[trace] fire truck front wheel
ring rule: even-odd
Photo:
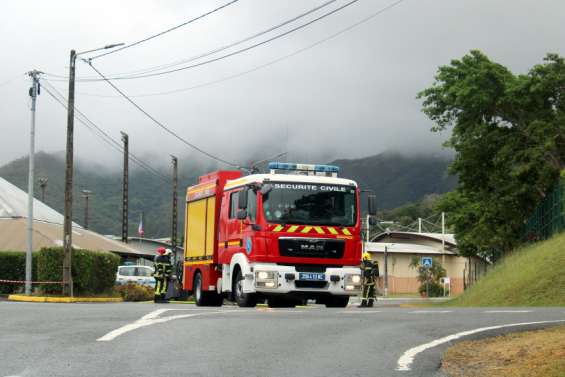
[[[234,297],[235,301],[239,307],[255,307],[257,302],[257,298],[255,294],[245,293],[243,291],[243,282],[244,278],[240,270],[238,268],[234,281],[233,287]]]

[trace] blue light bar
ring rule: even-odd
[[[267,167],[271,170],[289,170],[310,171],[332,173],[339,173],[339,167],[334,165],[306,164],[287,163],[279,162],[270,162]]]

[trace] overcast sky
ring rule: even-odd
[[[415,99],[417,92],[431,84],[437,67],[476,48],[516,72],[524,72],[549,52],[565,53],[565,0],[406,0],[399,5],[338,37],[264,68],[221,82],[167,95],[134,98],[142,107],[183,137],[202,148],[229,160],[247,159],[255,151],[264,157],[287,150],[293,156],[311,160],[362,157],[388,150],[439,153],[445,136],[429,132],[431,124],[420,111],[421,103]],[[0,77],[0,164],[27,154],[29,147],[29,79],[23,73],[35,68],[51,74],[67,75],[69,49],[86,50],[117,42],[130,43],[178,24],[215,8],[229,0],[185,1],[130,0],[126,1],[19,1],[3,1],[0,16],[0,43],[2,50]],[[210,51],[268,28],[327,1],[281,0],[241,0],[231,6],[189,25],[148,42],[94,61],[94,65],[105,74],[123,73],[169,63]],[[196,68],[154,78],[116,81],[116,85],[132,96],[163,92],[205,84],[244,72],[300,50],[355,23],[389,4],[395,0],[360,0],[354,4],[304,29],[236,56]],[[189,148],[157,127],[122,98],[105,83],[77,82],[76,107],[118,141],[121,129],[129,134],[132,152],[150,156],[153,164],[168,163],[170,153],[187,157]],[[61,151],[65,146],[66,112],[44,90],[38,100],[36,150]],[[121,156],[97,138],[78,122],[75,131],[76,154],[79,158],[117,164]],[[77,76],[83,77],[95,74],[85,63],[77,62]],[[68,84],[62,80],[50,82],[66,96]],[[345,4],[347,0],[338,1],[317,12],[316,16]],[[313,15],[292,25],[312,19]]]

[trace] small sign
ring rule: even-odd
[[[440,283],[442,284],[446,284],[449,285],[450,283],[450,278],[448,277],[444,277],[440,279]]]
[[[421,260],[421,265],[425,268],[431,268],[433,263],[433,262],[431,257],[422,257]]]

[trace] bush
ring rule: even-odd
[[[441,284],[434,282],[430,282],[427,286],[424,282],[419,288],[419,293],[424,296],[429,297],[443,297],[444,295],[443,287]],[[448,295],[450,291],[446,290],[446,295]]]
[[[146,301],[154,299],[154,289],[150,287],[132,283],[129,283],[124,285],[116,285],[114,288],[114,292],[118,293],[125,301]]]
[[[422,294],[427,294],[428,297],[439,297],[443,296],[443,288],[440,283],[440,279],[446,276],[446,271],[441,264],[436,259],[432,259],[432,266],[429,268],[423,267],[420,262],[420,258],[414,257],[411,262],[410,267],[416,269],[418,273],[418,281],[420,282],[419,293]]]
[[[21,251],[10,251],[6,252],[0,252],[0,279],[9,280],[25,280],[25,267],[26,253]],[[4,283],[0,283],[0,294],[9,294],[22,291],[25,284]],[[32,253],[32,281],[37,281],[37,253]]]
[[[110,292],[114,284],[117,270],[120,260],[118,256],[109,252],[101,251],[78,250],[72,249],[72,265],[71,269],[73,278],[74,295],[100,294]],[[62,281],[63,248],[57,247],[44,248],[39,251],[38,260],[38,278],[43,281]],[[43,292],[51,294],[58,294],[62,293],[62,284],[47,284],[42,286]]]

